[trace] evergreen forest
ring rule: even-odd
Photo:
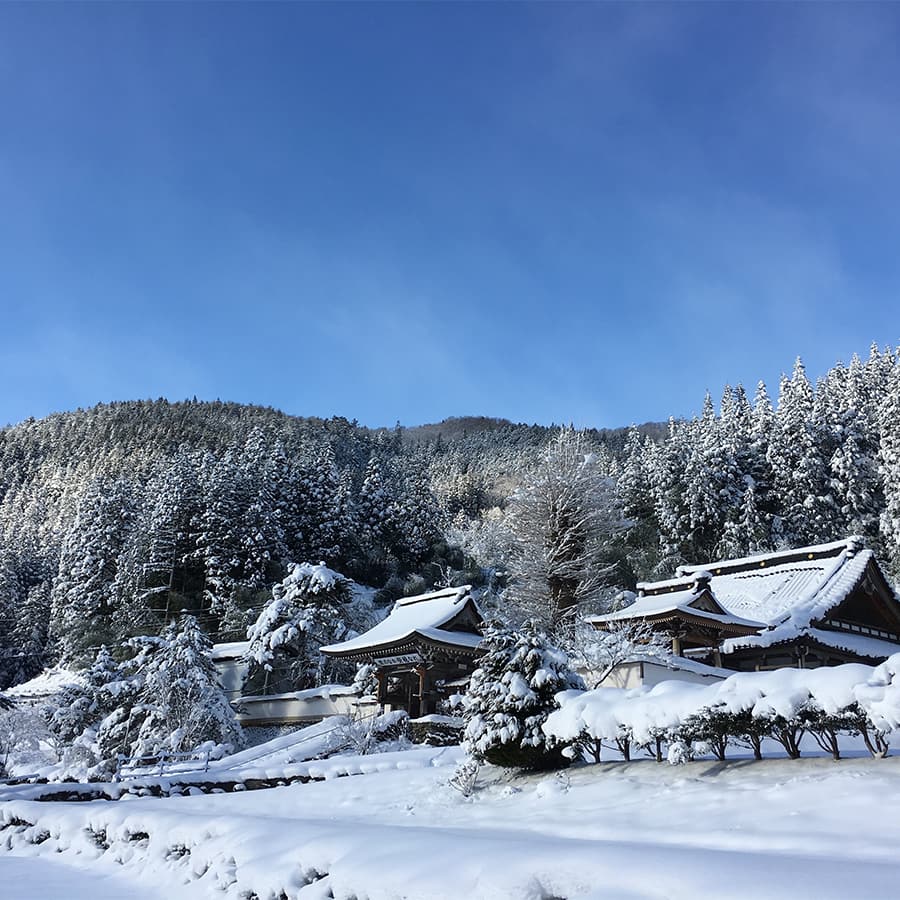
[[[82,668],[95,659],[102,645],[116,649],[136,636],[161,635],[184,613],[191,613],[212,641],[243,639],[295,563],[320,563],[376,590],[376,604],[445,584],[476,583],[501,617],[527,595],[528,573],[549,538],[533,518],[542,508],[527,499],[556,482],[583,483],[564,473],[546,474],[559,428],[466,417],[414,428],[369,429],[349,420],[298,418],[267,408],[218,402],[156,400],[114,403],[28,421],[0,430],[0,689],[25,681],[56,661]],[[835,366],[813,383],[800,360],[771,395],[766,385],[727,387],[721,399],[708,396],[694,419],[578,433],[578,469],[590,468],[591,515],[576,516],[579,547],[591,549],[581,570],[579,604],[597,609],[645,578],[666,577],[680,565],[862,535],[896,577],[900,570],[900,354],[873,346],[868,356]]]

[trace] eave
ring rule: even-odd
[[[331,657],[366,662],[370,662],[380,658],[416,653],[425,658],[429,657],[429,651],[460,659],[469,659],[477,657],[481,652],[478,646],[468,646],[453,640],[454,635],[465,635],[469,638],[470,632],[446,632],[446,640],[436,633],[439,629],[429,629],[430,633],[426,634],[416,631],[394,640],[343,651],[336,649],[322,650],[326,655]],[[479,635],[471,634],[471,637],[481,639]]]

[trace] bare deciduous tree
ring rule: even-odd
[[[656,659],[663,663],[671,657],[671,642],[667,636],[655,630],[646,622],[639,620],[628,620],[609,624],[605,630],[599,631],[589,624],[584,622],[577,624],[563,645],[572,665],[582,674],[590,689],[599,687],[618,665],[640,658]]]
[[[611,538],[623,525],[612,480],[602,469],[587,443],[584,433],[565,427],[548,447],[540,463],[511,498],[509,520],[515,539],[511,562],[512,581],[510,598],[525,616],[536,619],[552,633],[571,630],[581,605],[597,601],[609,581],[613,567],[606,563],[603,551]]]

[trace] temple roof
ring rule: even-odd
[[[866,635],[809,627],[796,629],[780,628],[765,631],[758,635],[730,639],[723,642],[722,651],[727,654],[744,648],[771,647],[781,644],[793,643],[798,640],[805,640],[811,643],[850,652],[862,657],[881,660],[897,652],[898,647],[896,643]]]
[[[324,654],[340,656],[362,655],[380,648],[393,648],[410,643],[422,642],[460,648],[471,652],[477,648],[483,638],[470,629],[457,630],[452,627],[456,619],[465,619],[464,612],[469,606],[472,621],[481,622],[481,615],[471,595],[471,586],[450,588],[427,594],[397,600],[390,614],[367,632],[342,643],[321,647]]]
[[[664,593],[639,596],[632,605],[609,614],[590,617],[586,620],[592,624],[601,624],[638,618],[666,618],[669,613],[673,617],[678,613],[707,620],[713,623],[757,629],[764,628],[763,623],[740,617],[725,610],[708,591],[691,583],[685,588],[685,582],[670,581],[668,585],[681,587],[681,590],[669,590]]]
[[[874,559],[872,551],[862,548],[861,538],[852,537],[842,541],[774,553],[679,568],[679,575],[688,578],[705,571],[710,574],[709,586],[719,603],[730,613],[762,622],[771,627],[790,621],[794,628],[804,626],[821,617],[843,600],[861,579],[869,562]],[[656,585],[647,584],[638,586],[650,592]]]
[[[829,629],[826,621],[830,613],[842,604],[862,581],[870,567],[878,568],[873,552],[863,546],[861,537],[850,537],[845,540],[755,556],[680,567],[676,578],[638,584],[639,596],[633,605],[608,615],[588,620],[599,624],[636,618],[661,618],[667,613],[690,613],[742,625],[755,625],[758,633],[730,638],[721,647],[727,654],[743,648],[772,646],[795,640],[805,635],[810,641],[874,658],[889,654],[897,645],[873,635],[847,633]],[[710,597],[716,606],[697,602],[703,596]],[[717,609],[727,618],[718,617],[711,610]],[[888,596],[897,601],[888,584]]]

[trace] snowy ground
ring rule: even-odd
[[[18,900],[126,900],[175,900],[172,892],[140,886],[120,872],[109,872],[104,869],[78,867],[44,855],[39,858],[0,856],[0,895]],[[185,900],[189,895],[181,893]]]
[[[89,865],[97,877],[114,871],[146,891],[120,895],[145,899],[148,883],[165,897],[298,898],[453,900],[460,898],[590,898],[594,900],[680,900],[709,894],[722,898],[859,898],[895,896],[900,877],[900,819],[893,813],[900,801],[900,759],[700,762],[677,768],[646,761],[579,768],[559,776],[513,776],[495,769],[484,769],[475,795],[468,800],[445,784],[460,753],[456,748],[422,748],[383,757],[379,772],[249,793],[72,804],[13,801],[0,804],[2,819],[26,822],[0,832],[0,847],[11,845],[12,853]],[[378,757],[342,762],[364,773]],[[0,878],[11,858],[0,854]]]

